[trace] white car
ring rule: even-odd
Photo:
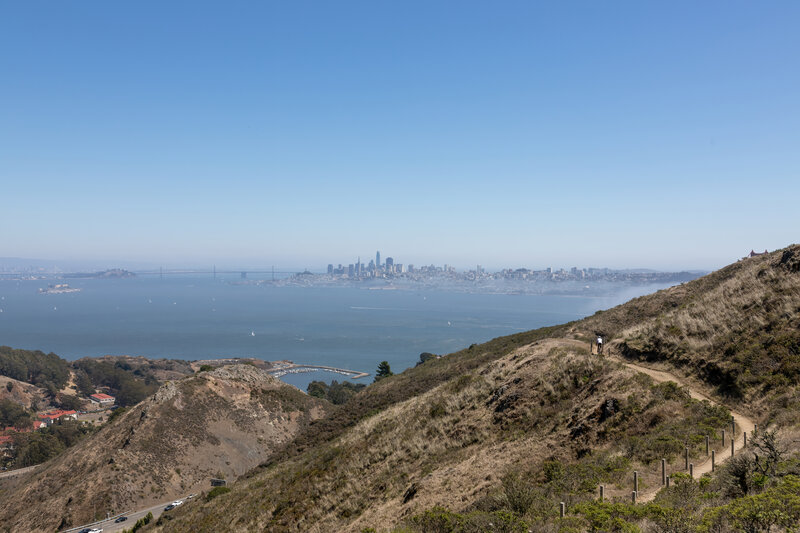
[[[181,505],[185,502],[182,500],[177,500],[173,502],[172,501],[172,505],[176,507]]]
[[[103,529],[101,528],[94,528],[96,529],[91,529],[90,528],[89,533],[102,533],[103,531]]]

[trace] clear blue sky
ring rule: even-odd
[[[82,1],[2,2],[0,10],[0,256],[190,264],[267,264],[317,267],[381,253],[403,263],[543,267],[590,266],[715,269],[755,249],[782,247],[798,240],[800,225],[800,2],[782,2],[444,2]]]

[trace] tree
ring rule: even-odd
[[[82,369],[77,369],[74,371],[75,377],[75,381],[77,388],[78,392],[85,396],[88,396],[95,393],[95,389],[88,374]]]
[[[382,379],[393,375],[389,364],[386,360],[379,363],[377,372],[374,381],[376,382]]]
[[[6,387],[8,392],[10,392],[12,391],[14,387],[14,383],[12,381],[8,381]]]
[[[57,398],[57,402],[62,409],[71,410],[81,410],[83,406],[83,401],[79,397],[71,395],[65,394],[59,394]]]
[[[328,386],[325,382],[321,381],[311,381],[307,387],[307,391],[310,396],[323,399],[327,399]]]
[[[0,428],[10,426],[14,426],[18,427],[25,426],[31,422],[30,414],[26,411],[24,407],[11,400],[3,399],[0,402]]]
[[[419,357],[419,362],[415,365],[418,366],[430,360],[438,357],[434,354],[429,352],[422,352]]]
[[[156,385],[149,386],[141,381],[134,379],[129,379],[122,382],[116,397],[116,403],[121,406],[131,406],[136,404],[143,400],[152,394],[157,390],[158,386]]]

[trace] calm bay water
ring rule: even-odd
[[[124,354],[185,359],[246,357],[320,364],[373,373],[379,361],[388,360],[395,372],[414,365],[421,352],[447,353],[502,335],[574,320],[666,286],[622,287],[607,297],[471,294],[436,291],[369,290],[358,288],[314,288],[232,285],[225,280],[208,277],[158,279],[142,277],[130,279],[102,279],[70,280],[70,286],[83,289],[77,293],[45,295],[37,293],[48,282],[0,280],[0,344],[20,348],[52,351],[69,360],[81,357]],[[289,375],[283,379],[302,388],[312,379],[343,379],[336,373]]]

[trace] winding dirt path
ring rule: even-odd
[[[714,405],[722,405],[693,387],[684,383],[680,378],[667,372],[649,368],[645,366],[627,361],[617,356],[608,356],[608,357],[636,371],[646,374],[658,383],[671,381],[688,390],[692,398],[701,401],[705,400]],[[736,456],[744,450],[744,432],[751,436],[756,425],[753,420],[741,413],[726,406],[734,418],[735,422],[739,429],[739,433],[734,442],[734,452]],[[637,502],[644,503],[651,501],[662,487],[659,485],[648,489],[640,491],[637,496]],[[694,477],[698,478],[705,473],[711,472],[712,468],[710,457],[701,463],[695,463],[693,469]],[[716,456],[716,465],[726,462],[731,456],[729,448]]]

